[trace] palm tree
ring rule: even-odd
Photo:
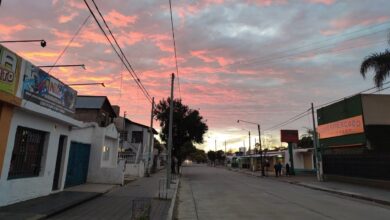
[[[383,83],[388,76],[390,76],[390,50],[386,49],[384,52],[376,53],[374,53],[366,57],[362,63],[360,69],[360,73],[362,74],[363,78],[365,78],[368,71],[368,70],[373,69],[375,74],[373,78],[375,83],[376,87],[381,88],[383,84]],[[390,33],[388,43],[390,44]]]

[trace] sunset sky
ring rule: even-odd
[[[388,49],[387,38],[390,28],[390,1],[384,0],[298,0],[294,1],[282,0],[172,0],[180,82],[180,94],[176,84],[175,96],[194,109],[199,109],[209,125],[209,132],[205,135],[206,141],[201,147],[207,150],[214,149],[214,142],[216,138],[218,149],[223,149],[222,144],[227,139],[227,148],[237,148],[242,146],[247,133],[244,129],[250,129],[253,134],[252,147],[257,134],[256,126],[248,124],[236,124],[237,119],[259,122],[264,130],[262,134],[268,139],[262,143],[280,145],[279,138],[280,128],[265,130],[308,109],[311,102],[318,105],[350,95],[373,86],[371,75],[365,81],[359,73],[360,64],[366,55]],[[170,73],[175,72],[175,67],[168,0],[95,0],[146,89],[158,100],[169,96]],[[75,68],[52,69],[51,73],[65,83],[104,82],[108,87],[73,87],[82,95],[107,95],[112,104],[121,105],[121,114],[126,110],[129,119],[149,125],[150,105],[111,48],[91,16],[86,24],[64,55],[58,64],[85,64],[87,69]],[[83,22],[90,14],[83,0],[3,0],[0,9],[0,40],[45,39],[48,46],[42,49],[38,43],[4,45],[37,65],[49,65],[53,63]],[[307,116],[282,128],[300,130],[302,134],[307,127],[311,127],[311,116]]]

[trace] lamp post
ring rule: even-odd
[[[98,83],[81,83],[67,84],[70,86],[82,86],[97,85],[101,85],[102,87],[106,87],[104,83],[105,82],[100,82]]]
[[[262,148],[261,133],[260,124],[258,123],[247,121],[241,120],[237,120],[237,123],[243,122],[244,123],[252,124],[257,125],[258,130],[259,142],[260,159],[261,166],[262,176],[265,176],[265,173],[263,159],[263,153]]]
[[[85,64],[69,64],[67,65],[44,65],[38,66],[36,67],[43,68],[51,68],[66,67],[82,67],[85,71],[86,69]]]
[[[0,43],[21,43],[36,42],[40,42],[41,47],[44,47],[42,48],[46,47],[47,43],[45,40],[41,39],[42,40],[12,40],[4,41],[0,41]]]

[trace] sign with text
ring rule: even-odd
[[[21,58],[14,53],[9,50],[1,45],[0,46],[0,91],[5,92],[9,94],[15,95],[16,93],[18,82],[19,81],[20,67]]]
[[[364,133],[364,128],[363,119],[362,115],[358,115],[360,116],[357,116],[341,120],[321,125],[318,126],[318,131],[320,139],[322,139],[341,136],[347,135],[354,134]]]
[[[281,142],[293,143],[297,143],[299,140],[298,134],[298,130],[281,130]]]
[[[26,62],[23,77],[23,97],[24,99],[35,103],[45,107],[64,114],[69,115],[73,114],[75,111],[75,105],[77,94],[77,92],[68,86],[39,68],[35,66],[28,62]]]

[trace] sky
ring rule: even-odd
[[[206,150],[223,149],[226,140],[227,150],[248,145],[247,129],[251,131],[252,147],[258,136],[256,125],[236,122],[240,120],[260,123],[262,131],[263,146],[280,146],[280,129],[298,129],[302,135],[312,125],[311,116],[307,115],[285,126],[275,126],[310,108],[311,103],[317,106],[355,93],[374,86],[371,73],[364,80],[359,73],[360,63],[367,55],[389,48],[387,37],[390,31],[390,1],[384,0],[239,0],[172,0],[172,5],[179,73],[175,85],[175,95],[191,108],[199,110],[209,127],[204,144],[197,146]],[[79,68],[55,68],[50,73],[65,83],[104,82],[106,87],[93,86],[75,87],[79,95],[107,95],[111,104],[120,105],[122,115],[125,110],[129,119],[148,125],[151,106],[121,63],[94,21],[83,0],[3,0],[0,9],[0,40],[45,39],[48,46],[42,49],[38,43],[6,44],[10,49],[36,65],[52,65],[84,21],[88,20],[57,64],[86,64],[86,70]],[[154,0],[95,0],[117,40],[148,92],[157,100],[168,98],[170,91],[170,74],[176,72],[168,1]]]

